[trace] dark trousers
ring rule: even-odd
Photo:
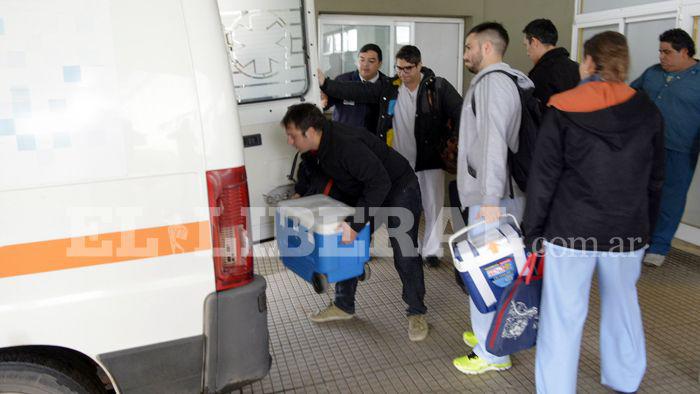
[[[423,302],[425,291],[424,276],[422,262],[417,250],[418,227],[422,209],[422,205],[419,186],[416,179],[407,185],[392,190],[384,203],[379,216],[387,216],[387,228],[394,257],[394,264],[403,285],[402,298],[408,306],[406,310],[407,315],[425,314],[427,309]],[[344,311],[351,314],[355,312],[355,295],[357,287],[357,277],[336,283],[335,305]],[[392,236],[391,230],[400,227],[400,218],[391,214],[391,207],[408,209],[413,217],[413,225],[408,232],[408,237],[402,236],[404,240],[410,239],[409,244],[405,242],[401,244],[397,238]],[[382,223],[373,223],[373,229],[379,227]]]

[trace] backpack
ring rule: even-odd
[[[519,94],[521,105],[521,124],[518,132],[519,134],[518,151],[513,153],[509,147],[508,152],[508,166],[511,177],[509,177],[510,196],[513,197],[512,178],[516,183],[521,191],[526,192],[526,188],[530,165],[532,161],[537,136],[542,118],[542,106],[539,100],[533,96],[534,88],[522,89],[517,82],[517,77],[503,70],[493,70],[483,75],[495,72],[499,72],[504,74],[511,78],[515,84]],[[476,108],[474,95],[472,95],[472,111],[476,116]]]
[[[441,132],[440,142],[437,148],[442,164],[442,169],[451,174],[456,174],[457,168],[457,149],[458,131],[452,121],[452,119],[448,119]],[[433,76],[431,81],[427,84],[427,98],[430,114],[434,117],[439,117],[439,110],[441,105],[438,92],[442,89],[442,79]]]

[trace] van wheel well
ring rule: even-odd
[[[0,349],[0,364],[6,362],[27,362],[45,366],[65,373],[76,379],[81,381],[90,386],[95,388],[96,392],[103,393],[114,393],[111,380],[101,366],[89,357],[77,351],[61,347],[53,346],[23,346]]]

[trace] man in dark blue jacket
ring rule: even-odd
[[[352,100],[345,100],[328,97],[322,92],[324,110],[333,107],[334,107],[332,119],[336,122],[344,123],[351,126],[364,128],[372,133],[376,132],[377,125],[379,114],[379,103],[366,103],[356,102]],[[382,65],[382,50],[375,44],[371,43],[363,46],[359,52],[357,64],[357,70],[342,74],[336,77],[336,81],[349,81],[369,83],[374,83],[380,80],[388,80],[387,76],[379,71]]]

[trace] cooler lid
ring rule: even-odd
[[[282,220],[291,217],[298,218],[301,225],[310,230],[319,233],[332,233],[337,232],[338,225],[347,217],[355,214],[355,208],[349,206],[341,202],[322,194],[318,194],[310,196],[282,201],[278,203],[278,212]]]

